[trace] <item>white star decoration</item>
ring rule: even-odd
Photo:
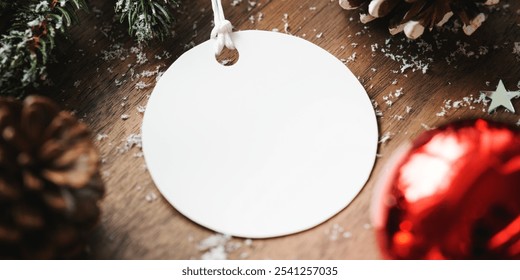
[[[481,91],[485,94],[491,99],[491,104],[489,105],[488,112],[490,115],[494,111],[500,106],[504,107],[513,113],[515,113],[515,110],[510,100],[519,96],[520,96],[520,91],[514,91],[508,92],[503,83],[501,79],[498,85],[496,91]]]

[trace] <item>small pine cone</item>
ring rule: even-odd
[[[99,156],[85,124],[79,122],[70,113],[60,110],[56,104],[44,97],[30,96],[23,101],[7,98],[0,98],[0,259],[40,259],[75,258],[84,251],[87,234],[97,222],[100,215],[98,204],[104,193],[104,188],[99,171]]]
[[[368,6],[368,14],[360,14],[361,20],[364,24],[376,18],[386,17],[390,18],[389,31],[393,35],[403,31],[408,38],[415,39],[421,36],[426,28],[431,30],[436,26],[442,26],[455,14],[460,18],[463,23],[463,30],[468,36],[474,33],[481,25],[487,19],[481,8],[484,5],[496,5],[501,0],[339,0],[340,6],[349,10]]]

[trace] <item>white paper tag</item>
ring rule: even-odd
[[[248,238],[266,238],[291,234],[311,228],[325,221],[346,207],[364,186],[371,172],[376,155],[378,136],[377,123],[372,105],[363,87],[346,66],[325,50],[303,39],[281,33],[262,31],[239,31],[231,36],[241,56],[234,66],[222,66],[214,58],[214,41],[210,40],[186,52],[164,73],[149,100],[143,123],[143,149],[147,165],[154,181],[167,200],[181,213],[198,224],[221,233]]]

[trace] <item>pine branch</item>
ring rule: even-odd
[[[11,4],[6,1],[0,1],[0,8],[9,8],[7,5],[14,5],[15,13],[11,26],[5,35],[0,38],[0,94],[18,95],[24,89],[30,86],[36,87],[46,80],[46,66],[55,47],[55,40],[58,34],[65,34],[67,28],[77,20],[76,14],[77,10],[86,10],[87,6],[84,0],[33,0],[29,1],[19,1],[15,4]]]
[[[128,31],[130,35],[134,36],[139,43],[142,43],[156,38],[163,39],[170,34],[173,21],[172,12],[173,8],[178,6],[177,0],[118,0],[115,7],[116,13],[119,15],[121,23],[126,22],[128,25]]]
[[[24,89],[31,87],[36,88],[47,80],[47,72],[46,67],[55,48],[55,41],[58,35],[65,35],[69,26],[77,21],[76,14],[78,10],[87,10],[87,5],[84,0],[22,0],[14,1],[0,0],[0,46],[0,95],[21,95]],[[177,7],[177,0],[116,0],[116,11],[120,17],[121,21],[128,24],[129,32],[140,43],[157,38],[162,39],[170,34],[173,21],[171,12]]]
[[[6,9],[7,8],[12,5],[12,2],[8,1],[0,1],[0,11],[2,11]]]

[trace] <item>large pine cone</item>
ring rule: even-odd
[[[86,126],[69,113],[61,110],[49,99],[37,96],[30,96],[22,102],[14,99],[0,98],[0,258],[15,259],[32,259],[75,258],[84,250],[87,234],[97,222],[100,214],[98,203],[104,193],[104,187],[99,174],[99,157]]]
[[[500,0],[339,0],[340,5],[345,9],[354,9],[368,6],[368,14],[361,14],[361,21],[365,23],[377,18],[389,16],[391,18],[389,29],[391,34],[393,35],[403,31],[408,38],[415,39],[421,36],[426,28],[431,29],[436,26],[442,26],[455,14],[460,18],[463,23],[463,29],[466,35],[471,35],[485,21],[486,17],[482,11],[480,6],[487,5],[496,5]]]

